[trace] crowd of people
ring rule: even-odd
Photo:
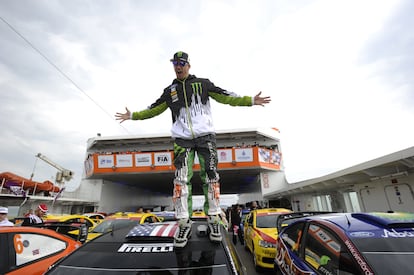
[[[43,218],[46,214],[48,212],[48,208],[46,204],[39,204],[37,208],[33,211],[31,208],[24,216],[25,217],[21,225],[25,226],[44,223]],[[8,215],[9,211],[8,207],[0,207],[0,226],[12,226],[16,225],[12,222],[8,220]]]

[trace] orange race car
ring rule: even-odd
[[[16,227],[0,227],[0,274],[15,275],[25,275],[29,274],[33,275],[42,274],[55,262],[73,251],[82,245],[81,242],[50,229],[25,226],[20,226]],[[83,228],[86,233],[88,232]]]

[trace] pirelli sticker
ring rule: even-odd
[[[173,243],[147,243],[143,244],[129,243],[125,243],[118,249],[117,253],[158,253],[173,252]]]

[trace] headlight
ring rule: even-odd
[[[274,243],[268,242],[263,240],[259,240],[259,246],[263,247],[264,248],[274,248],[276,247]]]

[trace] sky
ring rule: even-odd
[[[212,101],[214,122],[217,130],[227,130],[260,127],[277,127],[281,134],[281,148],[287,180],[292,183],[325,175],[388,154],[414,146],[414,82],[414,18],[411,13],[414,8],[414,2],[409,0],[336,0],[303,0],[293,1],[271,0],[221,0],[157,0],[124,1],[114,0],[1,0],[0,8],[0,172],[9,171],[38,181],[53,180],[57,170],[34,156],[39,152],[61,166],[75,172],[74,180],[67,182],[67,191],[74,191],[81,181],[87,141],[99,133],[104,137],[149,134],[170,134],[171,116],[169,110],[150,120],[117,122],[114,115],[127,107],[134,112],[145,109],[155,101],[175,77],[170,60],[176,51],[186,51],[190,57],[192,74],[209,79],[218,86],[241,95],[254,95],[261,91],[263,96],[271,96],[272,102],[264,107],[233,107]]]

